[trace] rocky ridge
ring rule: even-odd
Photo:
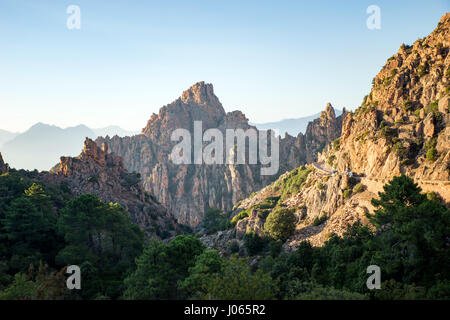
[[[184,232],[181,227],[167,210],[140,186],[140,178],[139,174],[129,172],[125,169],[121,158],[109,152],[106,143],[100,148],[93,140],[86,138],[82,153],[77,157],[61,157],[60,163],[49,172],[40,173],[39,179],[48,183],[59,184],[63,183],[67,185],[75,196],[83,194],[93,194],[105,202],[119,203],[129,212],[134,222],[138,224],[148,237],[165,238]]]
[[[399,52],[389,59],[378,75],[374,79],[374,86],[357,111],[346,113],[342,122],[342,133],[318,154],[318,160],[307,167],[301,167],[283,175],[276,181],[235,206],[232,216],[241,216],[233,229],[202,237],[202,241],[208,246],[227,251],[231,240],[241,241],[246,233],[255,232],[263,237],[265,218],[275,208],[286,208],[293,211],[297,219],[295,232],[284,244],[284,250],[293,250],[302,240],[309,240],[313,246],[321,246],[334,233],[342,236],[348,225],[358,222],[369,224],[365,214],[374,210],[370,200],[377,197],[383,186],[393,177],[403,173],[415,179],[424,192],[431,192],[449,206],[450,200],[450,128],[449,124],[450,64],[449,46],[450,22],[450,12],[441,18],[436,29],[426,38],[417,40],[413,46],[401,46]],[[280,199],[268,207],[267,199]]]
[[[411,46],[402,45],[397,53],[391,57],[373,81],[373,88],[360,107],[353,113],[348,114],[344,119],[341,137],[335,148],[329,147],[318,158],[329,167],[341,171],[348,169],[364,177],[363,182],[374,192],[381,190],[381,185],[394,176],[404,173],[414,178],[425,191],[436,191],[446,202],[450,202],[450,116],[449,112],[450,90],[450,57],[449,52],[450,40],[450,12],[441,18],[437,28],[428,36],[418,40]]]

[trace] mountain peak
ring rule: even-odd
[[[212,84],[204,83],[206,82],[202,81],[194,84],[187,90],[182,93],[181,99],[183,103],[187,104],[194,103],[202,106],[205,105],[223,108],[220,102],[214,93],[214,89]]]
[[[327,103],[327,105],[325,111],[322,112],[322,117],[326,117],[328,119],[335,119],[336,117],[335,111],[331,104],[332,103]]]
[[[107,157],[108,151],[107,147],[104,143],[101,148],[92,140],[90,138],[86,137],[83,150],[80,156],[80,158],[92,159],[102,166],[105,166],[107,161]]]
[[[440,22],[440,23],[445,24],[450,24],[450,12],[446,13],[441,17]]]

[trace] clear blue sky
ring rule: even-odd
[[[192,0],[188,1],[88,0],[56,0],[50,1],[0,0],[0,129],[23,131],[38,121],[65,127],[82,123],[94,128],[116,124],[128,129],[140,130],[153,112],[157,113],[161,106],[171,102],[193,83],[203,80],[214,84],[215,91],[227,111],[241,109],[252,122],[265,122],[310,115],[323,109],[328,101],[338,108],[355,108],[370,89],[371,81],[388,58],[404,43],[410,44],[431,32],[442,15],[450,10],[450,0],[338,1]],[[381,9],[381,30],[369,30],[366,26],[366,7],[376,3]],[[66,29],[67,7],[73,3],[81,8],[81,30]]]

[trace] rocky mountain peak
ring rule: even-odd
[[[445,24],[450,25],[450,12],[445,14],[441,17],[440,22],[441,24]]]
[[[193,121],[203,121],[205,127],[218,127],[226,115],[224,108],[217,97],[215,96],[212,84],[207,84],[203,81],[195,84],[182,93],[181,97],[160,109],[159,114],[153,114],[145,127],[142,131],[143,134],[155,140],[159,140],[160,144],[170,144],[169,138],[172,131],[178,128],[183,128],[191,130],[193,125]]]
[[[193,104],[204,107],[208,113],[223,115],[225,114],[225,112],[222,105],[217,97],[214,93],[214,89],[212,84],[206,83],[203,81],[194,84],[187,90],[183,92],[181,96],[181,100],[184,104],[191,105]]]
[[[106,166],[107,160],[107,153],[108,149],[106,144],[102,145],[102,148],[98,147],[96,143],[92,140],[88,138],[86,138],[83,150],[80,156],[80,159],[91,159],[98,163],[98,164],[102,166]]]
[[[193,102],[197,104],[202,105],[210,103],[218,103],[218,98],[214,94],[213,84],[207,84],[203,81],[194,84],[187,90],[183,91],[181,98],[184,103],[188,104]]]
[[[331,104],[332,103],[327,103],[327,105],[325,111],[322,112],[322,117],[325,117],[327,119],[335,119],[336,117],[335,111]]]
[[[158,114],[152,115],[141,135],[132,137],[106,139],[100,138],[96,139],[97,144],[107,143],[112,152],[121,156],[128,171],[135,171],[140,173],[143,179],[144,188],[152,194],[175,215],[179,222],[195,227],[200,223],[207,208],[217,208],[229,212],[235,203],[274,180],[277,176],[260,176],[260,164],[230,165],[176,165],[170,159],[172,148],[177,142],[170,139],[173,130],[182,128],[194,133],[193,121],[201,121],[203,130],[216,128],[225,134],[227,129],[241,129],[246,130],[251,127],[245,115],[239,110],[226,113],[218,99],[214,94],[212,85],[200,81],[184,92],[180,98],[161,108]],[[336,117],[331,103],[324,112],[325,116],[310,123],[306,135],[301,134],[296,138],[289,136],[280,141],[280,161],[279,174],[291,170],[303,163],[315,161],[317,157],[317,151],[321,150],[329,143],[340,136],[342,124],[341,117]],[[93,156],[102,156],[98,150]]]

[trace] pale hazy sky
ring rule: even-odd
[[[227,111],[241,109],[252,122],[265,122],[310,115],[323,109],[328,101],[338,108],[356,108],[370,89],[372,78],[403,42],[409,44],[431,32],[436,26],[440,17],[450,9],[450,0],[346,1],[278,1],[250,0],[128,1],[56,0],[49,1],[0,0],[0,128],[12,131],[24,131],[38,121],[65,127],[82,123],[94,128],[115,124],[131,130],[140,130],[153,112],[157,113],[160,107],[171,102],[193,83],[203,81],[214,83],[215,91]],[[368,30],[366,8],[373,3],[381,7],[381,30]],[[67,7],[73,3],[81,8],[81,30],[67,30]]]

